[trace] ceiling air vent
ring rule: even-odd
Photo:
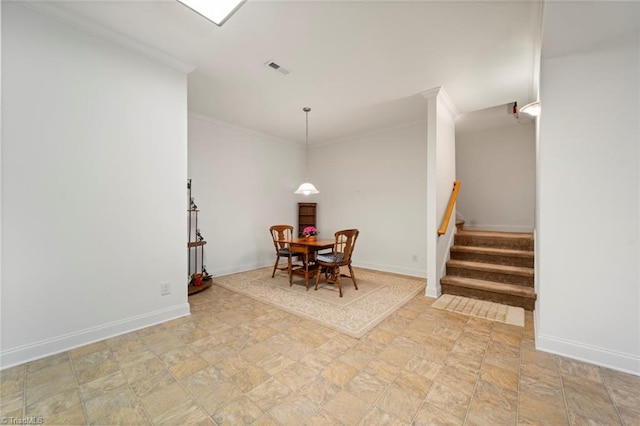
[[[291,72],[275,62],[273,61],[267,61],[264,65],[277,71],[285,75],[289,74]]]

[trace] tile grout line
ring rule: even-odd
[[[136,399],[149,423],[149,424],[154,425],[150,415],[147,410],[142,401],[141,398],[134,390],[124,374],[123,373],[121,368],[120,361],[116,358],[115,360],[118,366],[118,371],[122,374],[124,379],[126,382],[127,389],[135,395]],[[152,351],[154,356],[158,356]],[[149,349],[145,344],[145,348]]]
[[[86,423],[88,424],[90,423],[87,409],[86,408],[85,401],[80,388],[74,362],[70,351],[67,351],[66,354],[73,373],[74,381],[78,394],[81,404]]]
[[[610,388],[603,378],[602,379],[602,383],[606,390],[610,400],[618,416],[621,425],[626,425],[626,423],[623,418],[620,412],[618,405],[613,398],[611,393]],[[603,368],[599,367],[598,366],[598,370],[601,377],[603,377],[600,370]]]
[[[478,383],[480,379],[480,374],[483,366],[484,366],[488,348],[490,343],[492,339],[492,335],[494,331],[494,327],[495,323],[491,320],[491,330],[489,334],[489,338],[485,346],[480,367],[477,373],[476,384],[475,382],[470,401],[463,421],[463,425],[467,423],[472,403],[475,396]],[[467,325],[469,320],[464,324]]]
[[[207,418],[212,421],[213,424],[217,426],[220,424],[214,419],[213,414],[209,414],[209,413],[200,402],[198,402],[194,395],[186,388],[178,377],[173,373],[168,365],[164,363],[158,354],[154,351],[150,349],[156,357],[160,363],[164,366],[167,371],[191,399],[196,406],[201,409],[203,413],[205,413]],[[230,326],[231,328],[236,326],[226,323],[223,319],[218,321]],[[213,365],[211,365],[207,362],[208,367],[204,367],[207,368],[212,367],[218,369]],[[226,405],[232,402],[239,398],[239,397],[229,401]],[[187,346],[191,345],[192,342],[185,344]],[[234,349],[234,352],[239,355],[238,351]],[[227,344],[222,342],[218,344]],[[245,393],[243,390],[243,395]],[[191,374],[192,375],[198,372]],[[199,372],[203,370],[199,370]]]
[[[180,386],[191,398],[194,403],[206,414],[208,419],[212,421],[215,426],[220,424],[214,419],[213,414],[209,414],[202,404],[198,402],[194,395],[185,388],[180,380],[167,368],[167,370],[176,380]],[[243,397],[254,403],[244,390],[237,388],[242,391],[242,394],[231,400],[226,403],[225,406]],[[266,411],[259,407],[258,407],[263,414],[268,416],[275,421],[277,421],[268,410]],[[235,355],[242,357],[241,351],[234,348],[233,350]],[[218,320],[221,322],[233,328],[237,326],[228,323],[223,320]],[[241,372],[235,372],[237,373],[227,378],[230,380],[237,374]],[[219,371],[215,365],[210,365],[206,368],[212,367]],[[268,377],[275,379],[270,373]],[[256,301],[261,304],[265,302]],[[245,331],[244,336],[248,335]],[[225,345],[228,343],[220,343]],[[279,420],[277,424],[280,424]]]
[[[554,357],[555,359],[556,368],[559,375],[560,380],[560,384],[562,392],[563,400],[565,415],[567,420],[567,424],[570,425],[571,424],[570,417],[569,409],[566,396],[563,376],[560,364],[560,358],[558,357]]]
[[[426,392],[424,397],[418,408],[412,417],[411,421],[411,425],[415,424],[416,418],[424,406],[427,402],[428,397],[429,393],[433,387],[434,385],[435,380],[431,380],[431,384]]]
[[[28,363],[26,363],[22,366],[23,370],[23,390],[22,411],[22,417],[26,419],[27,389],[27,367]]]
[[[156,358],[165,368],[168,373],[175,379],[179,386],[180,386],[196,405],[199,408],[206,414],[208,419],[212,421],[214,425],[219,425],[208,412],[195,398],[191,392],[187,389],[184,386],[181,382],[164,362],[160,358],[158,354],[154,351],[150,349],[153,353]],[[151,420],[152,426],[154,424]],[[144,409],[144,404],[143,407]]]
[[[377,407],[378,402],[386,392],[388,392],[391,387],[391,385],[395,383],[398,378],[399,374],[393,381],[387,385],[385,389],[377,399],[373,402],[371,407],[369,411],[370,411]],[[426,395],[428,394],[428,390],[427,393],[418,407],[418,408],[412,417],[412,421],[418,413],[420,409],[424,403],[426,399]],[[401,372],[405,369],[404,368],[409,361],[407,361],[401,369],[400,373]],[[416,352],[411,359],[411,360],[417,356],[417,349]],[[387,343],[386,347],[390,346]],[[432,385],[428,388],[430,389],[433,384],[432,382]]]
[[[520,338],[519,352],[518,371],[517,401],[516,402],[516,424],[520,424],[519,422],[520,414],[521,384],[522,370],[521,372],[522,366],[522,353],[523,347],[522,347],[525,336],[524,336],[524,327],[522,327]],[[526,324],[526,318],[525,321]]]

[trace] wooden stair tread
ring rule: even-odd
[[[491,254],[496,255],[517,257],[528,258],[534,258],[534,252],[528,250],[506,249],[489,247],[473,246],[467,246],[455,245],[451,247],[451,251],[458,252],[470,253],[479,254]]]
[[[447,275],[440,279],[443,293],[467,297],[520,307],[534,311],[537,298],[534,288],[534,237],[532,233],[524,232],[509,232],[485,230],[469,230],[459,229],[454,238],[454,245],[450,247],[451,259],[446,262]]]
[[[456,235],[465,236],[495,237],[500,238],[520,238],[529,239],[533,240],[533,233],[504,232],[500,231],[490,231],[468,230],[463,230],[456,233]]]
[[[445,264],[449,267],[470,269],[487,272],[493,272],[530,277],[534,277],[534,269],[532,268],[485,263],[459,260],[450,260]]]
[[[451,276],[444,276],[441,280],[442,284],[454,285],[460,287],[506,294],[533,299],[537,297],[533,288],[516,285],[476,279]]]
[[[502,232],[496,231],[483,231],[477,230],[467,231],[463,230],[456,233],[454,237],[454,244],[461,246],[484,247],[489,247],[503,249],[509,249],[530,251],[534,251],[534,241],[533,234],[529,233]]]

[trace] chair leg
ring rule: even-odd
[[[323,266],[319,266],[316,273],[315,288],[313,289],[317,291],[320,278],[322,271]]]
[[[353,282],[355,289],[358,290],[355,277],[351,264],[349,264],[348,267],[350,272],[350,276]]]
[[[339,296],[342,297],[343,297],[341,281],[340,276],[340,272],[339,267],[336,267],[335,269],[336,283],[339,289]]]
[[[272,278],[274,278],[277,267],[279,262],[280,256],[277,256],[274,266],[272,274]]]
[[[290,254],[288,257],[288,275],[289,279],[290,287],[292,286],[292,257]]]

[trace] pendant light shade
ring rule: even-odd
[[[539,116],[541,111],[541,107],[540,102],[536,101],[528,104],[524,106],[519,111],[530,115],[535,117]]]
[[[318,194],[319,192],[312,183],[308,182],[303,182],[295,192],[297,194],[309,195],[314,194]]]
[[[308,177],[304,181],[295,192],[295,194],[301,194],[305,195],[318,194],[319,192],[311,182],[310,184]],[[305,172],[308,176],[308,135],[309,131],[308,120],[308,114],[311,110],[308,106],[302,109],[306,115],[306,155]]]

